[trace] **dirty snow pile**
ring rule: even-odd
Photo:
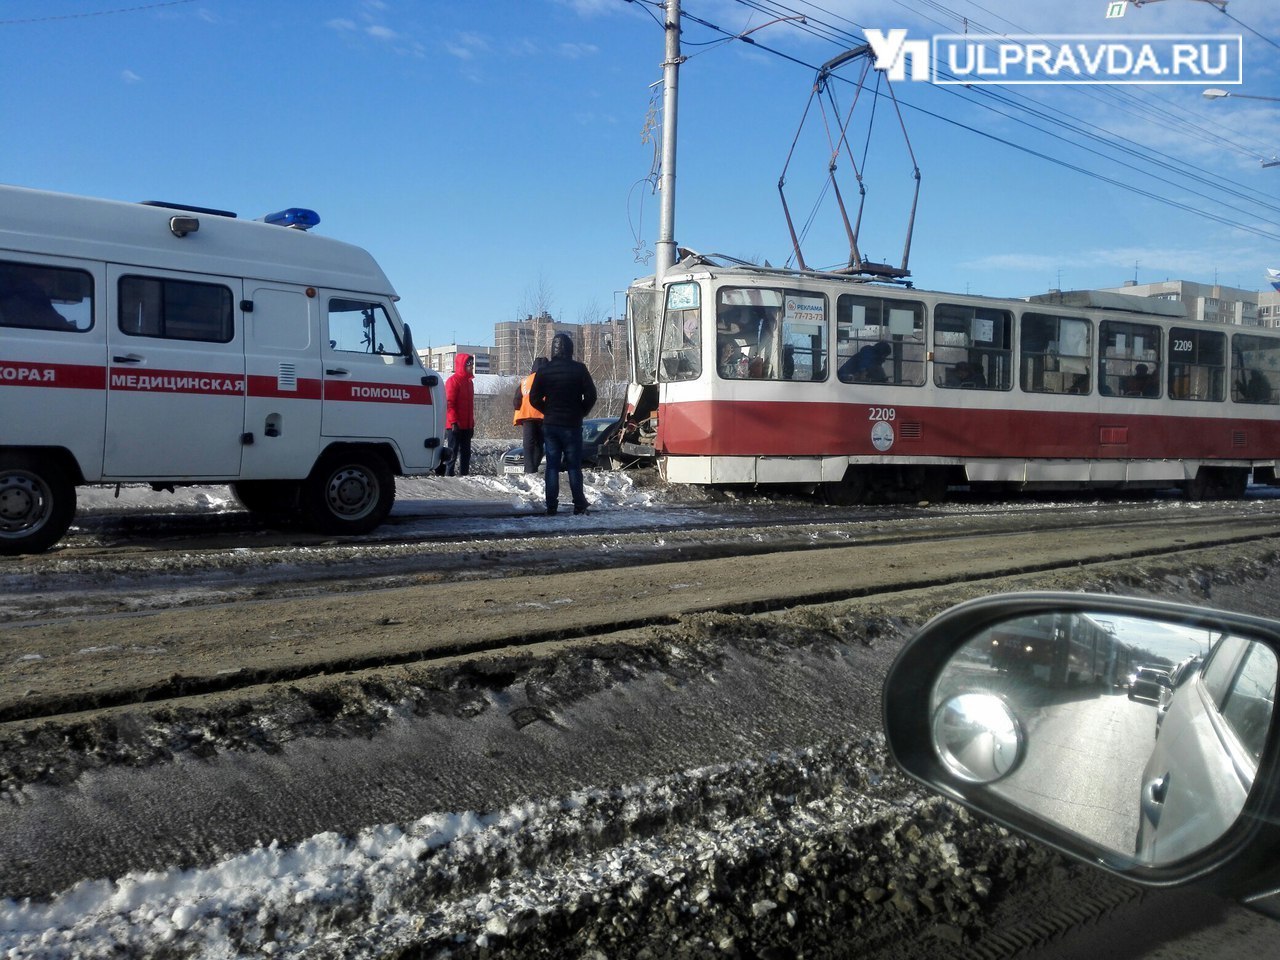
[[[381,824],[349,838],[321,833],[292,848],[261,847],[204,869],[131,874],[117,880],[85,881],[47,902],[0,901],[0,946],[5,956],[44,960],[140,957],[331,957],[538,956],[701,955],[735,955],[738,944],[802,952],[849,937],[866,946],[924,926],[946,941],[959,941],[980,919],[980,907],[996,885],[1006,885],[1042,862],[1044,856],[940,801],[918,797],[886,769],[882,743],[871,740],[691,770],[625,785],[521,803],[493,813],[433,813],[405,826]]]

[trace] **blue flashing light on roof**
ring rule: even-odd
[[[264,216],[262,222],[305,230],[317,225],[320,221],[320,217],[315,211],[303,208],[290,208]]]

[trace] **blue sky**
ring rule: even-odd
[[[250,218],[294,204],[321,212],[321,232],[369,248],[395,284],[418,343],[492,342],[492,325],[544,306],[563,321],[597,320],[616,312],[630,279],[651,272],[659,205],[649,183],[655,148],[641,137],[659,94],[663,45],[659,5],[619,0],[210,0],[149,4],[144,0],[8,0],[0,5],[0,115],[6,135],[0,153],[0,182],[125,200],[162,199],[230,209]],[[1177,278],[1261,289],[1265,267],[1280,267],[1280,167],[1263,169],[1259,160],[1280,153],[1280,102],[1203,99],[1200,86],[954,88],[906,80],[895,85],[922,182],[909,265],[918,287],[1007,296]],[[681,246],[783,264],[792,252],[777,185],[794,139],[799,147],[786,173],[788,203],[799,221],[809,219],[826,177],[826,140],[815,106],[801,125],[817,65],[860,40],[864,28],[907,28],[912,38],[969,31],[1047,34],[1242,34],[1244,95],[1280,97],[1280,7],[1271,0],[1230,0],[1226,15],[1204,0],[1151,0],[1117,20],[1105,19],[1106,0],[817,0],[683,0],[687,61],[681,70],[676,235]],[[882,100],[866,155],[867,207],[859,245],[870,260],[900,261],[910,201],[911,169],[896,119]],[[810,266],[840,263],[848,249],[830,196],[817,209],[802,251]],[[1063,122],[1100,132],[1093,155]],[[729,42],[693,17],[757,40]],[[847,200],[858,194],[847,162],[838,174]],[[837,102],[847,110],[855,87],[837,81]],[[785,8],[808,18],[764,26]],[[1140,158],[1117,153],[1119,139]]]

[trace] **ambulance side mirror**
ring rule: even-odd
[[[418,361],[411,329],[407,323],[403,323],[403,347],[406,365],[412,365]]]

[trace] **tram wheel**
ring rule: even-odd
[[[866,503],[868,495],[868,484],[865,472],[851,467],[841,481],[824,483],[820,486],[823,502],[833,506],[852,506]]]
[[[913,487],[916,500],[933,503],[940,502],[946,499],[948,484],[948,477],[945,469],[924,467],[919,469],[918,475],[914,479]]]
[[[1194,501],[1240,499],[1244,495],[1248,480],[1248,471],[1237,468],[1213,467],[1201,467],[1194,478],[1184,483],[1184,495],[1186,499]]]

